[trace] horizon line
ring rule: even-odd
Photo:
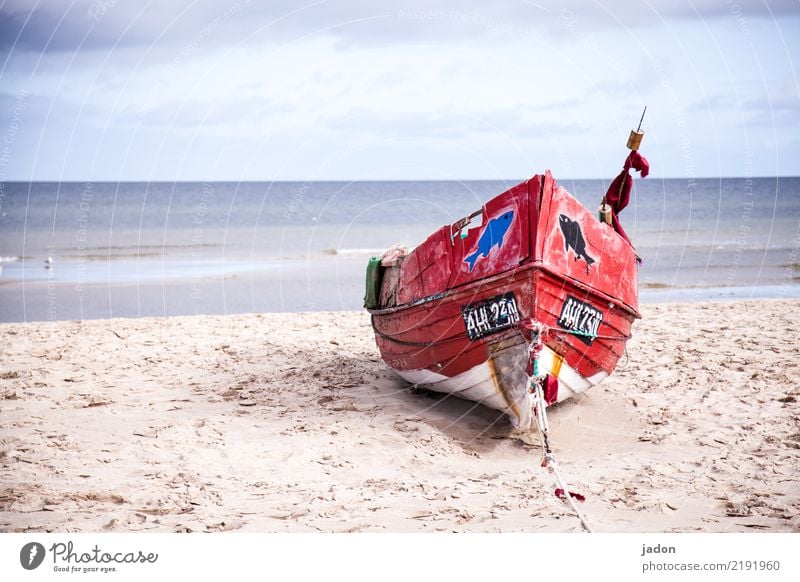
[[[13,179],[0,180],[0,184],[66,183],[71,184],[99,183],[327,183],[388,182],[511,182],[518,183],[526,181],[538,174],[534,174],[528,178],[454,178],[450,179],[442,178],[398,178],[376,179],[266,179],[156,179],[35,179],[31,180]],[[721,176],[691,176],[654,177],[642,178],[631,175],[636,181],[650,179],[649,181],[668,180],[710,180],[733,179],[785,179],[800,178],[799,175]],[[618,174],[608,177],[578,178],[556,178],[556,181],[612,181]]]

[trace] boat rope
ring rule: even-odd
[[[550,446],[549,429],[546,411],[547,406],[542,385],[547,375],[539,374],[538,359],[543,344],[542,337],[548,330],[547,326],[532,320],[526,327],[530,330],[531,336],[529,351],[531,362],[528,379],[528,389],[532,395],[532,407],[535,414],[537,428],[544,453],[541,466],[550,469],[554,475],[558,486],[555,492],[556,496],[566,501],[580,521],[582,526],[587,532],[592,533],[592,529],[586,518],[577,506],[574,497],[582,501],[584,496],[570,491],[564,479],[559,470],[555,455]]]

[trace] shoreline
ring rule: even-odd
[[[553,496],[554,481],[539,465],[541,450],[512,437],[510,424],[502,414],[456,398],[410,391],[378,357],[366,312],[313,312],[303,313],[122,319],[1,324],[4,359],[0,368],[0,531],[248,531],[252,532],[363,531],[577,532],[582,529],[565,504]],[[800,321],[800,300],[770,300],[644,305],[625,359],[610,378],[581,397],[552,407],[549,414],[554,447],[569,487],[587,496],[581,507],[596,531],[620,532],[725,531],[800,531],[800,423],[800,351],[795,340]]]
[[[91,272],[72,265],[71,272],[59,264],[49,271],[39,265],[42,277],[35,280],[21,280],[0,276],[0,322],[62,321],[175,316],[340,311],[357,311],[362,309],[364,263],[359,256],[345,256],[340,259],[288,260],[256,264],[249,264],[243,271],[237,261],[191,262],[178,266],[166,261],[151,261],[125,269],[117,263],[113,270],[103,262],[93,263]],[[640,306],[668,302],[692,302],[768,299],[800,299],[800,281],[763,276],[760,285],[728,285],[682,286],[680,282],[668,286],[647,281],[641,283],[639,298]],[[75,276],[65,278],[64,272]]]

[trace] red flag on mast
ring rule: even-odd
[[[630,240],[623,229],[618,217],[619,214],[629,203],[633,180],[629,173],[630,168],[640,172],[642,178],[645,178],[649,172],[649,162],[638,151],[632,150],[625,161],[623,170],[614,180],[611,184],[604,198],[605,203],[610,206],[612,213],[612,225],[616,232],[620,234],[624,239],[630,243]]]

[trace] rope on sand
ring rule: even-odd
[[[530,384],[534,392],[534,408],[536,412],[537,423],[537,427],[542,444],[545,451],[544,457],[542,461],[542,466],[550,469],[553,473],[559,488],[563,493],[560,497],[566,500],[568,504],[580,521],[583,527],[589,534],[593,532],[586,518],[577,506],[573,498],[574,494],[570,490],[558,469],[557,461],[549,443],[549,428],[546,413],[546,404],[542,390],[541,381],[537,381],[532,378]]]
[[[533,399],[532,407],[537,421],[537,427],[541,443],[545,453],[541,465],[550,469],[553,473],[559,488],[556,491],[556,495],[565,500],[578,518],[586,531],[592,534],[592,530],[586,518],[575,503],[573,497],[576,496],[582,500],[583,497],[571,492],[558,469],[558,465],[554,454],[550,446],[549,435],[549,426],[546,413],[547,404],[542,386],[547,375],[539,375],[538,359],[542,346],[542,335],[548,331],[547,326],[538,322],[532,321],[524,327],[531,333],[529,352],[530,363],[529,368],[528,387]]]

